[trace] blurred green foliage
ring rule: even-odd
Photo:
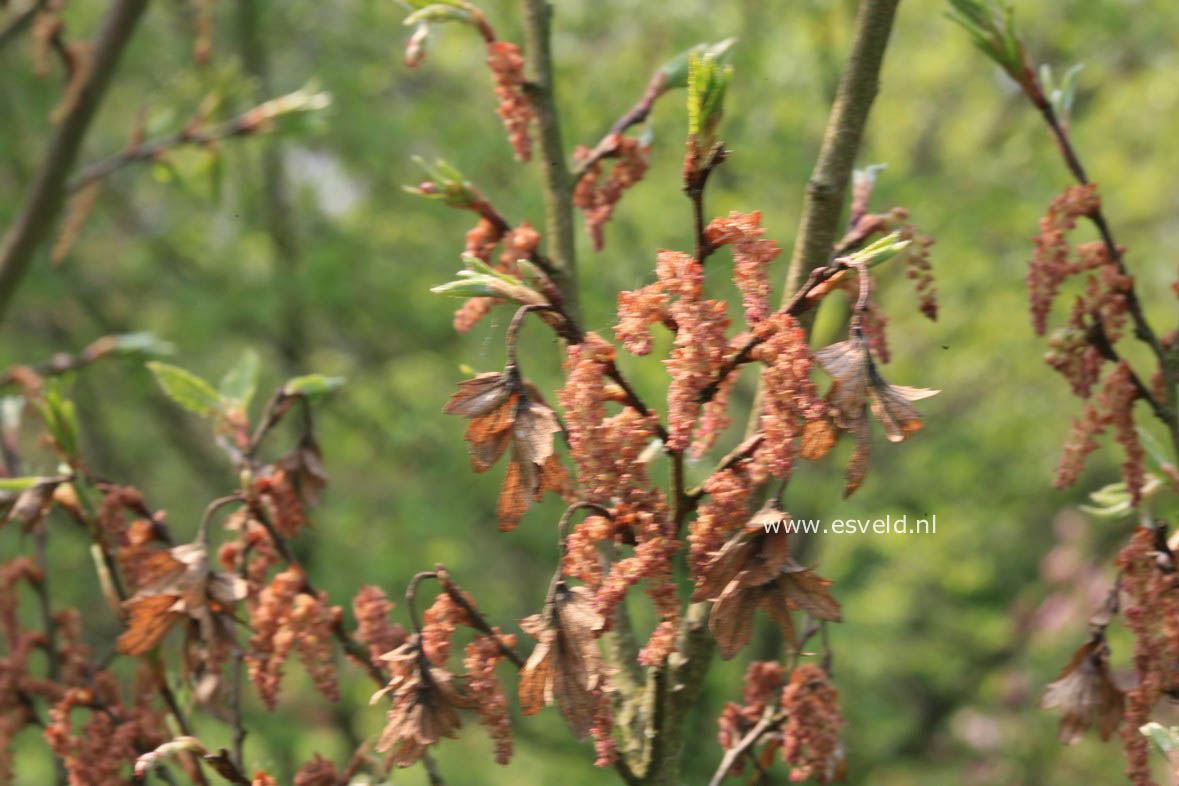
[[[454,301],[427,293],[453,273],[472,216],[403,192],[422,177],[410,157],[447,158],[511,220],[543,225],[537,166],[516,165],[501,129],[479,39],[463,25],[438,26],[423,64],[411,72],[401,65],[404,10],[389,0],[241,2],[257,4],[274,95],[317,81],[333,103],[281,136],[226,141],[212,150],[186,149],[108,177],[73,252],[56,268],[43,248],[5,323],[0,365],[39,361],[112,332],[151,331],[178,348],[171,361],[215,381],[250,348],[261,356],[260,399],[288,377],[315,371],[349,380],[318,406],[318,433],[333,481],[296,549],[317,585],[343,606],[361,583],[378,583],[397,598],[411,573],[441,561],[504,627],[539,608],[554,561],[555,501],[539,505],[511,535],[496,531],[493,507],[501,470],[472,475],[458,421],[439,412],[466,365],[480,372],[500,367],[508,312],[498,312],[465,337],[450,328]],[[927,429],[900,447],[876,438],[874,468],[858,494],[840,502],[848,445],[793,478],[785,502],[795,517],[824,519],[937,514],[936,535],[826,537],[808,544],[806,559],[834,581],[846,620],[832,632],[836,679],[846,711],[851,783],[882,785],[1115,783],[1123,767],[1117,745],[1090,738],[1068,750],[1055,743],[1055,717],[1036,708],[1040,692],[1084,637],[1084,621],[1130,522],[1081,520],[1070,508],[1117,475],[1118,454],[1103,451],[1075,490],[1053,490],[1052,470],[1078,402],[1039,359],[1045,346],[1032,338],[1022,279],[1039,215],[1068,179],[1051,140],[1005,76],[976,51],[935,0],[908,0],[902,4],[859,165],[886,161],[873,202],[878,210],[900,205],[931,235],[942,317],[935,325],[921,318],[901,269],[880,268],[895,360],[883,370],[892,382],[945,390],[922,406]],[[734,153],[709,184],[708,212],[761,209],[771,237],[788,249],[857,5],[849,0],[645,3],[634,0],[563,0],[557,4],[554,48],[566,145],[591,144],[637,99],[652,70],[689,45],[736,35],[721,135]],[[1073,113],[1073,135],[1160,331],[1173,327],[1179,119],[1179,6],[1159,0],[1071,0],[1020,6],[1019,23],[1034,59],[1063,70],[1083,60]],[[193,534],[205,503],[237,483],[205,422],[167,401],[140,360],[115,359],[73,375],[82,453],[101,476],[139,487],[180,535]],[[190,5],[155,3],[126,55],[83,152],[87,163],[123,149],[142,110],[149,136],[177,131],[213,91],[223,119],[252,106],[258,94],[241,57],[239,3],[216,3],[212,63],[194,67]],[[657,248],[691,248],[691,215],[678,183],[687,119],[682,90],[656,104],[651,171],[619,206],[600,255],[578,234],[586,326],[609,336],[616,292],[651,281]],[[360,671],[342,662],[344,703],[328,706],[293,663],[276,713],[247,701],[247,762],[285,779],[316,750],[338,761],[384,720]],[[518,751],[510,768],[493,765],[490,742],[473,721],[437,751],[449,784],[597,784],[615,781],[548,711],[518,722]],[[28,38],[5,42],[0,59],[0,225],[12,218],[40,160],[62,76],[35,77]],[[87,635],[103,655],[118,627],[95,592],[84,539],[63,517],[51,523],[54,593],[83,608]],[[777,655],[769,638],[711,674],[687,747],[686,782],[704,783],[719,759],[714,720],[725,700],[738,698],[745,658]],[[262,172],[268,150],[282,156],[293,200],[280,216],[297,238],[293,252],[278,253],[268,228]],[[545,390],[560,382],[560,350],[543,330],[529,328],[520,344],[529,375]],[[47,783],[52,768],[35,729],[19,737],[18,783]],[[624,357],[620,363],[651,401],[666,381],[658,360]],[[1072,590],[1053,578],[1046,554],[1095,566],[1085,586]],[[504,0],[481,4],[501,36],[520,41],[518,8]],[[91,0],[66,6],[68,35],[92,31],[106,3]],[[196,730],[211,746],[228,741],[226,726],[205,717]],[[724,251],[708,269],[716,292],[729,294]],[[0,534],[0,554],[31,547],[11,527]],[[747,409],[754,381],[746,375],[733,402]],[[834,317],[818,324],[820,340],[838,339]],[[1050,625],[1044,621],[1051,602],[1073,610]],[[1114,638],[1115,667],[1128,663],[1127,642]],[[53,465],[29,453],[30,471],[53,472]],[[396,775],[397,783],[425,782],[416,768]],[[640,622],[651,618],[645,598],[631,603]],[[691,482],[699,481],[712,459],[690,465]],[[775,263],[774,282],[784,279],[788,251]]]

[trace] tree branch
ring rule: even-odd
[[[4,317],[12,297],[28,270],[34,251],[48,235],[64,201],[66,179],[76,160],[79,150],[102,99],[120,56],[148,4],[148,0],[113,0],[103,22],[94,47],[93,57],[77,97],[58,125],[26,202],[0,244],[0,320]]]
[[[784,291],[793,294],[812,271],[827,264],[831,257],[846,193],[870,109],[878,90],[880,72],[899,0],[862,0],[857,16],[851,51],[837,91],[815,167],[808,182],[805,200]]]
[[[548,0],[521,0],[529,78],[525,89],[536,115],[539,134],[546,212],[546,232],[549,257],[553,263],[555,283],[560,290],[570,313],[576,317],[580,316],[580,310],[575,251],[572,194],[573,179],[567,167],[556,103],[551,50],[551,25],[552,7]]]

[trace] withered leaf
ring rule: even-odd
[[[473,468],[476,473],[481,473],[486,471],[497,462],[511,442],[511,419],[507,420],[505,425],[499,426],[498,413],[513,410],[514,406],[509,403],[491,415],[471,421],[465,433],[465,438],[468,442]]]
[[[453,395],[444,408],[444,412],[471,418],[464,436],[469,444],[473,468],[477,472],[485,472],[512,446],[512,456],[497,503],[497,516],[500,529],[506,531],[514,529],[534,500],[539,501],[545,490],[564,491],[566,477],[563,468],[555,459],[553,435],[562,429],[554,411],[542,401],[530,384],[521,379],[514,366],[503,372],[486,373],[460,383],[460,390]]]
[[[791,561],[782,571],[776,583],[782,588],[791,604],[803,610],[813,618],[837,622],[841,621],[841,609],[839,603],[827,590],[833,581],[818,576],[811,570]]]
[[[861,485],[869,469],[871,453],[871,441],[870,430],[866,418],[862,417],[853,423],[851,431],[855,439],[855,444],[853,452],[846,470],[846,483],[842,497],[847,498]]]
[[[931,397],[941,391],[936,390],[892,385],[880,378],[873,369],[874,384],[870,387],[869,392],[872,413],[881,422],[890,441],[900,442],[923,426],[918,412],[909,402]]]
[[[459,383],[459,391],[453,394],[444,407],[443,412],[470,418],[484,416],[499,407],[513,393],[513,386],[510,377],[501,372],[486,372]]]
[[[596,693],[603,681],[601,659],[594,637],[594,630],[602,624],[601,616],[594,611],[590,592],[584,587],[570,588],[559,581],[544,613],[521,620],[521,627],[539,641],[521,672],[519,694],[523,714],[535,714],[542,706],[556,703],[570,730],[579,739],[584,739],[593,723],[599,700]]]
[[[521,461],[514,455],[504,479],[497,505],[497,514],[500,531],[510,531],[514,529],[527,511],[535,494],[537,475],[534,465]]]
[[[789,557],[789,544],[786,529],[780,526],[778,532],[766,531],[766,523],[790,522],[790,514],[771,508],[765,508],[752,516],[740,533],[729,539],[719,551],[715,552],[703,571],[692,597],[692,601],[715,600],[735,577],[739,579],[742,586],[756,586],[774,579]]]
[[[1110,739],[1122,720],[1124,699],[1122,692],[1114,682],[1109,670],[1109,651],[1102,633],[1097,633],[1076,651],[1057,679],[1047,686],[1041,705],[1045,709],[1060,708],[1061,714],[1058,739],[1065,744],[1074,744],[1080,741],[1087,729],[1095,723],[1102,740]]]
[[[145,596],[127,601],[126,607],[128,614],[128,629],[117,639],[117,648],[120,653],[133,656],[146,654],[159,644],[172,627],[185,618],[186,614],[175,607],[182,606],[181,596],[173,594]]]
[[[775,584],[762,594],[759,604],[760,608],[777,624],[788,646],[792,650],[797,648],[797,635],[789,609],[787,593],[783,587]]]
[[[833,418],[835,425],[854,435],[856,444],[847,472],[847,482],[844,492],[845,499],[859,487],[867,473],[870,461],[870,430],[867,423],[867,411],[869,404],[873,414],[881,423],[889,440],[896,442],[902,441],[922,427],[919,413],[909,402],[927,398],[941,392],[937,390],[891,385],[878,372],[872,360],[866,339],[861,330],[855,327],[851,338],[818,350],[814,356],[834,380],[827,397],[834,411]],[[820,442],[813,449],[819,453]]]
[[[759,588],[742,587],[735,578],[728,585],[712,608],[709,619],[709,626],[720,649],[723,658],[727,660],[732,658],[749,642],[753,627],[753,613],[760,600],[763,591]]]
[[[512,428],[515,448],[523,461],[542,466],[553,453],[553,435],[561,430],[553,411],[543,404],[534,401],[529,403],[518,412]]]
[[[789,514],[768,508],[754,516],[740,534],[730,539],[714,556],[705,568],[693,597],[694,601],[716,599],[709,618],[709,625],[724,659],[733,658],[748,642],[752,633],[754,610],[759,607],[774,620],[791,646],[796,642],[796,633],[790,610],[799,608],[818,620],[841,621],[839,602],[827,591],[832,583],[790,559],[787,533],[765,531],[764,522],[789,522]]]

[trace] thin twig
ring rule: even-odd
[[[754,746],[764,734],[780,725],[787,717],[784,711],[779,710],[775,713],[765,715],[741,740],[737,745],[727,751],[720,764],[709,782],[709,786],[719,786],[728,775],[734,764]]]
[[[496,641],[498,648],[518,669],[524,667],[527,660],[505,643],[500,634],[496,633],[479,611],[467,600],[460,588],[451,581],[448,571],[442,565],[438,565],[435,574],[450,599],[464,610],[470,624],[482,633],[492,638]]]
[[[69,191],[75,191],[124,167],[135,163],[156,160],[167,151],[184,146],[209,147],[221,140],[258,133],[265,128],[265,116],[259,112],[259,107],[254,107],[224,123],[208,130],[202,130],[195,121],[175,133],[134,145],[123,151],[87,166],[77,175],[69,180],[67,187]]]
[[[641,98],[626,112],[616,120],[609,130],[587,156],[580,161],[572,174],[572,180],[574,185],[599,161],[615,154],[618,148],[620,135],[630,127],[644,121],[650,113],[657,99],[665,93],[667,74],[661,68],[652,75]]]
[[[732,467],[753,455],[764,439],[764,434],[758,432],[752,437],[744,441],[723,458],[708,474],[709,477]],[[693,505],[706,493],[704,482],[687,492],[687,498]]]
[[[436,763],[428,751],[423,751],[422,758],[422,762],[428,776],[430,786],[445,786],[445,783],[441,776]]]

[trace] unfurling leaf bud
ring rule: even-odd
[[[547,300],[539,293],[519,283],[514,284],[500,277],[486,274],[478,274],[473,271],[463,271],[458,275],[471,274],[459,280],[453,281],[431,288],[430,292],[457,297],[491,297],[504,299],[524,305],[547,305]]]
[[[693,138],[698,156],[702,156],[714,145],[716,129],[723,115],[723,101],[732,73],[732,67],[723,64],[717,55],[707,52],[701,56],[691,55],[689,60],[688,77],[688,98],[689,134]]]
[[[427,198],[441,200],[450,207],[461,208],[470,208],[477,202],[478,197],[470,183],[466,181],[460,172],[443,159],[437,159],[432,165],[415,155],[413,159],[426,173],[429,178],[415,186],[402,186],[406,192]]]
[[[911,241],[901,240],[899,232],[893,232],[843,259],[848,265],[861,266],[869,268],[884,262],[892,258],[909,246]]]
[[[659,70],[664,75],[663,90],[688,87],[688,83],[690,62],[693,56],[700,57],[711,56],[720,62],[724,62],[731,47],[736,42],[736,38],[731,37],[712,44],[700,43],[678,54],[663,65]]]

